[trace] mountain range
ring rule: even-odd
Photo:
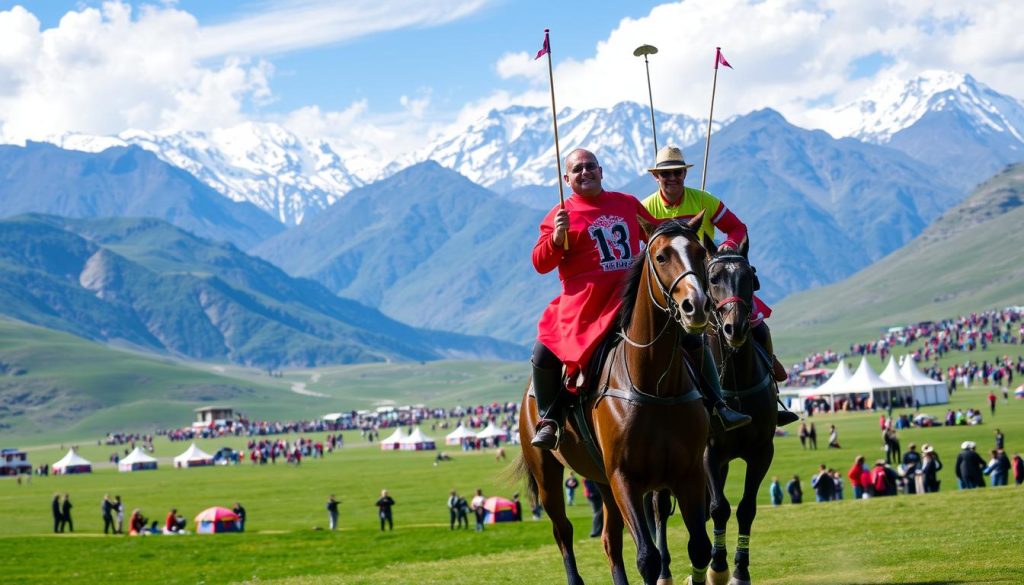
[[[312,281],[291,278],[265,261],[248,256],[229,243],[208,241],[155,219],[70,219],[54,216],[30,215],[0,220],[0,306],[5,316],[98,341],[198,360],[236,363],[260,367],[309,366],[340,363],[451,358],[520,358],[526,353],[523,347],[491,339],[418,329],[399,323],[364,305],[339,297]]]
[[[61,143],[97,151],[113,143],[121,146],[91,154],[49,148],[70,158],[69,173],[58,161],[38,171],[23,165],[7,175],[23,183],[3,194],[6,214],[34,211],[81,217],[149,215],[162,218],[203,237],[226,240],[273,262],[293,276],[317,280],[328,292],[362,303],[413,326],[497,337],[517,344],[530,341],[539,309],[557,292],[557,280],[534,274],[528,260],[540,217],[558,199],[547,109],[516,106],[491,112],[467,127],[451,129],[428,147],[375,169],[361,161],[352,167],[326,143],[304,140],[277,125],[251,123],[214,133],[153,134],[129,131],[116,137],[64,136]],[[1019,137],[1024,134],[1024,104],[994,91],[968,76],[929,72],[902,85],[874,90],[861,101],[836,109],[833,133],[799,128],[769,109],[722,121],[715,129],[709,187],[748,224],[766,298],[773,302],[791,293],[839,281],[906,244],[944,212],[961,201],[972,186],[992,174],[984,168],[1023,159]],[[607,109],[565,110],[559,119],[563,144],[584,144],[597,151],[605,168],[605,187],[645,195],[656,188],[646,171],[652,152],[646,106],[624,103]],[[681,143],[694,163],[688,184],[698,183],[705,120],[657,113],[660,143]],[[222,225],[199,212],[218,199],[231,209],[264,210],[259,229],[234,233],[250,223],[230,215]],[[176,180],[166,195],[139,198],[150,206],[134,207],[136,193],[158,193],[160,173]],[[183,190],[193,198],[161,208],[152,202],[176,202]],[[128,179],[136,191],[111,188]],[[121,194],[108,201],[102,195],[107,189]],[[46,145],[29,144],[24,150],[36,152]]]

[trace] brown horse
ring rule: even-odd
[[[530,491],[539,490],[539,498],[552,521],[555,540],[561,551],[569,585],[582,585],[573,550],[573,528],[566,516],[561,483],[566,465],[598,483],[605,501],[603,542],[615,585],[628,583],[621,554],[624,521],[637,546],[637,566],[646,584],[656,583],[665,564],[651,539],[641,500],[646,492],[668,487],[680,501],[683,518],[690,535],[688,548],[691,562],[702,579],[711,557],[711,545],[705,529],[706,480],[702,456],[708,435],[709,419],[696,391],[680,342],[681,334],[705,329],[711,305],[703,289],[705,252],[696,235],[701,215],[688,223],[673,221],[663,223],[650,235],[648,248],[634,266],[625,287],[620,322],[622,339],[604,363],[595,393],[583,403],[583,415],[590,430],[582,429],[569,417],[556,451],[539,450],[529,444],[539,418],[530,386],[523,399],[520,421],[523,456],[530,478]],[[592,456],[585,441],[592,435],[600,457]]]
[[[756,509],[757,492],[773,460],[775,431],[777,422],[776,389],[769,355],[752,338],[749,322],[753,293],[756,288],[756,275],[747,258],[748,242],[744,238],[737,253],[729,250],[719,253],[713,243],[706,239],[704,244],[711,254],[707,266],[708,292],[715,307],[712,331],[707,334],[707,346],[715,354],[722,380],[723,396],[733,408],[752,417],[752,423],[729,432],[713,427],[705,458],[711,493],[710,511],[714,526],[714,545],[709,580],[715,585],[746,585],[750,584],[749,565],[749,540]],[[730,580],[725,534],[731,510],[724,492],[730,461],[739,458],[746,463],[743,494],[736,511],[739,529],[735,559],[735,570]]]

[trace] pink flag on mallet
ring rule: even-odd
[[[731,69],[733,68],[725,58],[723,54],[720,49],[721,48],[716,48],[716,56],[715,69],[718,69],[719,65],[727,67]]]
[[[548,29],[545,29],[545,35],[542,48],[538,51],[536,55],[535,60],[540,58],[544,55],[550,53],[550,47],[549,34]]]

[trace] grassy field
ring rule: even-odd
[[[158,441],[156,454],[164,467],[154,472],[119,473],[107,463],[90,475],[38,478],[20,485],[11,480],[0,481],[0,542],[6,558],[0,583],[49,583],[83,579],[95,582],[186,583],[275,582],[295,584],[334,583],[481,583],[563,582],[561,563],[546,521],[489,526],[483,534],[449,532],[444,502],[450,488],[468,496],[478,486],[488,495],[509,495],[522,487],[504,477],[508,462],[497,462],[493,452],[467,453],[448,448],[454,461],[433,465],[433,453],[381,452],[349,432],[345,449],[301,465],[238,466],[177,470],[166,462],[188,445]],[[992,444],[995,427],[1003,429],[1011,453],[1024,446],[1024,401],[999,402],[996,415],[981,426],[906,430],[900,433],[902,444],[932,442],[944,460],[941,494],[771,508],[764,485],[752,542],[753,575],[757,583],[953,583],[1024,583],[1020,513],[1024,489],[1016,487],[957,492],[952,466],[962,440],[975,440],[983,454]],[[247,534],[140,538],[103,536],[99,503],[105,493],[121,495],[129,511],[137,507],[158,520],[174,505],[191,520],[204,507],[242,502],[250,514]],[[799,473],[809,493],[809,478],[821,462],[845,471],[856,455],[882,456],[876,415],[869,412],[814,417],[823,440],[828,424],[837,424],[844,449],[804,451],[794,435],[777,438],[777,457],[770,474],[783,478]],[[582,498],[569,513],[577,528],[577,546],[583,575],[591,582],[607,582],[608,575],[600,543],[586,537],[590,512]],[[53,536],[49,505],[54,492],[71,493],[76,533]],[[379,533],[373,503],[384,487],[397,499],[395,532]],[[685,533],[679,520],[674,518],[670,534],[678,574],[685,574]],[[341,499],[341,531],[315,530],[326,526],[325,501],[332,492]],[[983,407],[988,389],[977,388],[955,394],[953,408]],[[40,446],[30,451],[32,463],[53,462],[61,455],[59,446]],[[113,448],[82,442],[80,452],[98,464],[106,460]],[[730,474],[729,498],[737,502],[742,464]],[[200,441],[206,450],[244,443],[244,439]],[[427,429],[428,433],[441,440],[445,431]]]

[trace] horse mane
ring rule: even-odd
[[[621,295],[622,303],[617,316],[617,320],[622,331],[626,331],[630,325],[639,291],[647,254],[646,249],[644,254],[636,257],[624,282]],[[653,241],[656,237],[663,236],[674,237],[682,235],[689,235],[696,239],[696,232],[683,221],[676,219],[663,221],[648,237],[648,242]]]

